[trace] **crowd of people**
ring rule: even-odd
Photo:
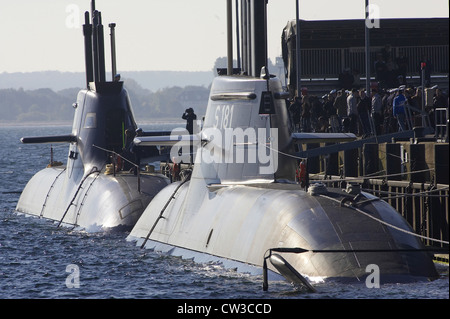
[[[432,62],[426,55],[422,55],[416,66],[416,70],[411,70],[411,65],[408,58],[401,49],[396,56],[389,43],[377,53],[373,66],[376,86],[372,87],[368,97],[365,89],[361,89],[359,70],[355,69],[345,68],[339,76],[339,89],[332,91],[321,97],[309,95],[307,89],[303,88],[300,97],[296,97],[288,107],[297,131],[307,132],[350,132],[363,137],[374,135],[386,134],[409,129],[415,126],[423,126],[422,118],[428,114],[427,122],[434,130],[435,126],[435,108],[448,108],[449,102],[447,93],[436,87],[431,88],[430,77],[433,70]],[[421,86],[415,87],[408,85],[406,76],[407,72],[417,72],[420,78],[420,83],[424,83],[427,90],[425,107],[422,107],[423,101],[422,96],[423,92]]]
[[[342,89],[332,91],[321,97],[309,95],[307,89],[303,87],[300,98],[295,98],[288,107],[296,131],[307,132],[348,132],[364,137],[392,133],[408,129],[408,122],[414,126],[421,126],[422,94],[421,86],[417,88],[401,86],[397,89],[388,89],[372,88],[369,97],[364,89],[354,88],[350,90]],[[426,102],[425,112],[428,114],[431,126],[434,127],[434,112],[436,108],[448,108],[448,97],[440,88],[435,88],[432,104]],[[407,111],[406,106],[410,106]]]
[[[378,88],[383,89],[388,89],[401,86],[402,85],[407,85],[407,72],[417,74],[420,78],[422,84],[422,76],[424,76],[425,87],[431,87],[431,75],[433,71],[433,64],[429,57],[424,53],[419,60],[410,62],[409,57],[405,54],[404,50],[399,49],[396,55],[390,44],[386,44],[376,55],[375,59],[372,64],[372,71],[378,84]],[[346,67],[339,75],[338,79],[340,87],[350,91],[354,87],[360,87],[360,73],[359,69]]]

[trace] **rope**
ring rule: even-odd
[[[352,206],[348,204],[344,203],[345,206],[358,212],[384,225],[392,228],[405,233],[424,239],[428,240],[445,244],[449,245],[449,242],[447,241],[436,239],[421,235],[415,233],[396,226],[388,223],[367,213],[360,209]],[[336,202],[341,203],[340,201],[325,195],[318,195],[320,196]]]
[[[104,151],[111,153],[119,157],[136,167],[139,168],[139,166],[129,160],[117,153],[117,152],[100,147],[94,144],[93,143],[93,147],[97,148]]]
[[[378,172],[367,175],[356,177],[349,177],[341,179],[335,180],[333,180],[337,182],[344,181],[356,181],[364,179],[368,179],[369,177],[384,178],[409,174],[413,174],[425,172],[429,171],[433,171],[435,169],[423,169],[425,170],[421,170],[409,172],[398,173],[386,175],[374,176],[370,176],[372,175],[380,172]],[[326,179],[324,180],[315,180],[318,182],[329,182],[331,181]]]
[[[404,175],[411,174],[424,173],[422,172],[434,171],[434,169],[425,169],[423,170],[419,170],[410,172],[396,173],[394,174],[376,175],[386,170],[381,170],[377,172],[371,173],[370,174],[358,177],[350,177],[343,179],[339,179],[339,181],[352,181],[357,180],[366,179],[370,177],[384,178]],[[300,160],[309,159],[305,157],[300,157],[287,153],[278,150],[271,147],[267,145],[265,145],[268,149],[282,155]],[[329,180],[317,180],[317,182],[329,182]],[[319,175],[322,173],[316,173],[313,175]],[[391,154],[392,156],[396,156],[395,154]],[[387,153],[385,154],[389,154],[391,153]]]
[[[364,215],[370,218],[375,220],[384,225],[405,233],[424,239],[445,244],[449,244],[449,242],[420,235],[390,224],[371,215],[358,208],[352,206],[348,204],[344,204],[345,206],[355,210]],[[409,172],[399,173],[387,175],[378,176],[376,177],[383,178],[400,175],[420,173],[423,172],[431,171],[434,169],[424,169],[424,170]],[[267,148],[273,151],[286,156],[302,160],[307,158],[299,157],[286,153],[280,151],[272,148],[266,145]],[[356,177],[341,179],[338,181],[348,181],[366,179],[368,176],[363,176],[361,177]],[[411,196],[416,196],[422,194],[420,193],[410,195],[410,194],[396,196],[391,198]],[[446,187],[436,190],[422,192],[424,195],[433,191],[438,191],[448,189],[448,187]],[[340,201],[330,197],[323,195],[318,195],[323,197],[340,203]],[[316,182],[329,182],[329,180],[319,180]],[[392,154],[393,157],[398,155]],[[379,172],[370,174],[378,174]]]
[[[435,192],[439,192],[442,191],[447,190],[450,188],[448,187],[442,187],[444,188],[434,189],[432,190],[415,193],[409,194],[404,194],[400,195],[383,197],[382,200],[391,199],[406,197],[413,197],[425,195]],[[371,193],[371,192],[383,194],[398,194],[394,192],[393,192],[377,190],[365,189],[361,189],[364,191]],[[449,195],[428,195],[429,197],[444,198],[449,197]]]
[[[364,179],[375,176],[378,178],[384,178],[405,175],[410,174],[414,174],[432,171],[434,171],[434,169],[423,169],[425,170],[420,170],[409,172],[398,173],[392,174],[387,175],[387,174],[378,176],[378,174],[386,170],[382,170],[370,174],[358,177],[351,177],[343,179],[338,180],[341,181],[348,181]],[[309,158],[306,157],[301,157],[280,151],[271,147],[266,144],[265,143],[265,147],[270,150],[282,155],[300,160],[304,160]],[[386,152],[382,150],[378,150],[383,153],[387,156],[387,155],[399,158],[403,159],[402,158],[401,156],[391,153]],[[323,181],[321,182],[326,182],[330,180],[318,180],[318,182]],[[322,173],[317,173],[314,175],[319,175]]]
[[[264,146],[267,148],[275,152],[283,155],[289,157],[301,160],[308,159],[307,157],[301,158],[303,157],[300,157],[287,153],[280,151],[271,147],[267,145]]]

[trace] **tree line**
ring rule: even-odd
[[[44,88],[31,90],[17,89],[0,89],[0,124],[8,123],[43,122],[72,122],[74,113],[73,104],[76,100],[79,88],[71,88],[55,91],[49,88]],[[180,119],[183,112],[188,108],[193,108],[196,114],[201,117],[205,114],[209,96],[210,87],[195,85],[165,87],[154,92],[144,88],[133,79],[125,77],[124,85],[129,94],[136,119],[139,122],[155,119]],[[217,57],[211,72],[217,77],[217,69],[227,67],[227,57]],[[269,59],[269,69],[274,71],[275,67]],[[47,76],[55,75],[50,71]],[[237,63],[235,59],[234,64],[235,68]]]
[[[77,94],[80,88],[72,88],[56,91],[47,88],[32,90],[20,89],[0,89],[0,124],[5,123],[44,122],[70,122],[73,120],[74,110],[72,105],[76,100]],[[180,87],[176,86],[158,90],[155,92],[142,88],[137,82],[132,79],[125,79],[124,84],[129,94],[132,105],[135,115],[137,121],[145,121],[157,118],[179,118],[186,108],[193,107],[197,114],[204,114],[208,100],[209,92],[209,88],[201,86],[192,86]]]

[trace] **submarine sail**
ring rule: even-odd
[[[101,20],[101,13],[95,9],[95,2],[92,0],[92,22],[87,11],[83,31],[85,42],[86,88],[80,91],[74,104],[75,111],[71,134],[59,136],[25,137],[21,139],[22,143],[68,143],[69,147],[67,162],[64,166],[52,166],[45,168],[34,175],[24,188],[15,211],[56,221],[60,225],[75,225],[92,231],[121,226],[131,229],[152,198],[164,187],[168,185],[168,178],[159,174],[142,172],[137,161],[137,151],[133,146],[132,140],[138,130],[134,117],[128,93],[119,79],[109,82],[105,81],[103,28]],[[150,155],[159,155],[158,149],[150,149]]]
[[[367,193],[317,186],[308,190],[295,182],[295,173],[298,163],[295,155],[295,144],[309,140],[344,143],[356,137],[351,134],[294,134],[290,128],[284,92],[279,79],[269,74],[265,65],[267,58],[264,41],[266,0],[241,0],[243,16],[249,16],[241,28],[246,40],[243,44],[244,68],[241,75],[226,75],[215,78],[212,85],[203,128],[196,139],[197,152],[192,174],[189,180],[173,183],[159,192],[145,210],[127,238],[142,247],[158,250],[198,261],[220,260],[248,266],[262,267],[266,252],[278,248],[280,259],[272,256],[270,268],[273,272],[280,273],[279,269],[290,276],[297,273],[308,278],[316,277],[360,280],[368,275],[366,267],[374,264],[379,267],[382,281],[396,282],[437,277],[437,273],[431,258],[418,238],[413,236],[411,228],[398,212],[385,202]],[[136,142],[157,145],[157,139],[136,137]],[[282,253],[298,247],[301,253]]]

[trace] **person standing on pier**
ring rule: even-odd
[[[403,89],[399,89],[398,94],[394,99],[393,102],[393,117],[397,119],[399,128],[399,131],[404,131],[406,130],[405,119],[406,119],[404,106],[406,102],[406,98],[403,93]]]
[[[294,101],[290,104],[289,109],[293,122],[294,126],[294,130],[297,132],[300,131],[301,108],[301,100],[296,96],[295,95]]]
[[[311,103],[310,98],[308,94],[308,92],[306,88],[302,88],[302,109],[301,116],[302,128],[302,132],[311,132]]]
[[[371,107],[371,102],[370,98],[366,95],[365,89],[361,89],[359,95],[360,93],[360,98],[357,104],[357,110],[359,117],[360,128],[359,129],[359,134],[363,136],[363,138],[370,136],[372,132],[371,131],[369,114]]]
[[[333,105],[336,110],[339,121],[339,124],[342,128],[343,124],[343,121],[347,114],[347,96],[345,90],[346,89],[342,89],[337,92],[337,96],[335,100],[334,101]]]
[[[382,98],[378,92],[378,89],[374,88],[372,90],[371,111],[371,115],[374,122],[376,136],[381,134],[381,125],[383,121],[383,111]]]
[[[350,120],[349,129],[350,132],[356,134],[358,129],[358,110],[357,106],[359,101],[359,93],[358,89],[354,88],[353,88],[351,93],[347,98],[347,116],[348,116]]]

